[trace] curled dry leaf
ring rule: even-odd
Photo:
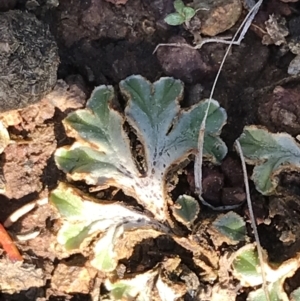
[[[173,235],[168,228],[156,221],[118,202],[108,202],[96,200],[71,187],[61,183],[50,195],[50,199],[60,214],[60,221],[62,225],[57,235],[58,242],[71,254],[78,251],[83,253],[89,246],[93,245],[93,258],[90,264],[98,270],[105,272],[108,278],[105,284],[113,300],[118,300],[122,298],[133,298],[138,296],[137,300],[153,300],[153,288],[156,287],[161,300],[174,300],[191,290],[196,291],[199,284],[197,276],[180,262],[180,258],[172,258],[167,260],[145,273],[118,280],[109,280],[120,259],[127,259],[131,256],[135,246],[144,240],[149,238],[153,239],[161,235],[168,235],[185,248],[197,255],[202,256],[198,244],[185,238],[180,238]],[[173,296],[173,299],[168,299],[168,296]]]
[[[285,38],[289,33],[288,29],[286,25],[286,21],[284,18],[280,18],[273,15],[270,15],[268,20],[266,22],[265,21],[267,34],[263,37],[262,42],[265,46],[266,45],[274,44],[278,46],[284,44],[286,44],[286,40]]]

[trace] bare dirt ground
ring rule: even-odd
[[[152,81],[166,75],[181,79],[185,84],[186,94],[183,105],[188,106],[208,96],[221,59],[226,50],[226,45],[212,43],[204,45],[199,51],[183,47],[162,47],[153,55],[156,44],[177,41],[192,44],[193,36],[181,26],[172,27],[163,22],[164,17],[173,10],[173,0],[130,0],[124,5],[101,0],[59,0],[59,5],[50,5],[50,1],[6,1],[1,8],[6,11],[10,8],[23,11],[28,10],[49,27],[58,47],[59,63],[58,80],[52,92],[40,101],[13,114],[6,113],[6,120],[11,138],[17,142],[6,147],[1,157],[2,182],[6,188],[6,196],[0,196],[0,220],[2,224],[10,214],[23,205],[45,195],[57,185],[58,180],[66,181],[65,176],[55,165],[53,155],[56,148],[70,143],[70,139],[66,136],[61,122],[68,112],[83,106],[94,87],[101,84],[117,85],[119,81],[132,74],[140,74]],[[296,3],[285,3],[278,0],[270,0],[265,2],[241,45],[233,47],[223,70],[214,96],[227,111],[228,122],[222,133],[222,138],[230,149],[246,124],[257,124],[266,126],[273,131],[285,131],[295,136],[300,134],[300,102],[299,77],[287,75],[287,68],[294,55],[282,46],[263,45],[264,23],[270,14],[286,18],[294,38],[300,37],[300,30],[294,25],[300,17],[300,5]],[[56,242],[56,232],[55,213],[50,205],[44,205],[34,210],[8,228],[27,265],[20,266],[10,263],[4,253],[0,260],[0,280],[5,288],[0,294],[0,300],[97,300],[95,296],[106,293],[101,285],[102,275],[89,265],[88,258],[82,253],[63,259],[61,250],[54,252],[52,247]],[[251,186],[254,210],[258,222],[262,245],[268,251],[270,259],[282,262],[300,251],[300,178],[298,173],[285,172],[280,178],[280,196],[264,197]],[[204,196],[213,206],[243,202],[245,197],[240,160],[234,152],[229,152],[221,166],[213,167],[207,164],[203,170],[203,182]],[[160,238],[146,241],[137,247],[131,259],[122,263],[128,272],[142,272],[152,267],[166,256],[179,255],[189,264],[189,252],[161,236]],[[203,207],[197,233],[207,269],[217,269],[219,265],[218,259],[223,246],[212,246],[206,226],[217,213]],[[179,182],[172,192],[173,197],[193,191],[192,163],[183,170],[184,177],[179,175]],[[282,123],[281,109],[294,114],[296,126]],[[23,241],[17,238],[16,234],[25,234],[39,229],[40,234],[35,238]],[[290,291],[300,283],[300,271],[286,283]],[[248,220],[248,208],[243,206],[236,211]],[[209,294],[210,283],[208,279],[200,283]],[[245,300],[246,292],[240,293],[235,300]],[[226,32],[231,35],[236,31],[236,25]],[[284,104],[279,103],[283,96],[290,100]],[[104,192],[109,199],[111,190]],[[231,281],[233,295],[235,281]],[[241,23],[244,11],[237,24]]]

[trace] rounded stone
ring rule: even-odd
[[[242,2],[239,0],[194,0],[195,8],[200,9],[198,13],[200,17],[202,23],[201,28],[201,33],[205,35],[213,37],[231,28],[237,22],[241,15],[242,11]],[[201,9],[204,7],[206,9]]]
[[[16,10],[0,13],[0,112],[22,108],[39,101],[53,88],[57,80],[57,71],[59,60],[57,46],[46,25],[41,22],[32,14]]]
[[[272,94],[268,94],[262,97],[258,110],[258,115],[260,122],[272,131],[277,132],[286,132],[291,135],[295,136],[300,134],[300,87],[290,88],[286,88],[278,86],[273,90]]]

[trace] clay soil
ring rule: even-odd
[[[60,60],[58,75],[59,80],[54,93],[65,95],[59,104],[49,105],[46,99],[18,113],[17,122],[8,128],[11,136],[17,143],[9,145],[1,156],[2,179],[6,186],[7,196],[0,196],[0,221],[4,222],[9,215],[21,206],[47,194],[60,181],[66,181],[65,175],[57,169],[53,157],[55,149],[72,141],[66,136],[61,122],[68,112],[83,106],[95,86],[102,84],[117,85],[119,81],[133,74],[141,74],[152,82],[163,76],[172,76],[185,82],[185,98],[182,106],[189,106],[208,96],[220,62],[226,50],[226,45],[212,43],[204,45],[199,51],[183,47],[163,47],[153,55],[156,44],[172,41],[180,41],[192,44],[193,36],[181,26],[172,27],[163,22],[164,17],[173,10],[173,0],[130,0],[124,5],[118,5],[101,0],[60,0],[58,7],[51,7],[44,1],[39,1],[40,6],[32,8],[32,13],[48,25],[58,45]],[[287,68],[294,55],[278,46],[262,44],[262,37],[257,28],[269,14],[276,14],[290,20],[300,17],[300,6],[295,3],[284,3],[278,0],[266,1],[256,21],[258,25],[251,27],[241,45],[232,48],[220,77],[214,97],[227,110],[228,122],[221,134],[230,151],[221,166],[215,167],[205,164],[203,174],[204,195],[214,206],[245,200],[244,187],[239,159],[232,147],[234,141],[241,133],[244,126],[248,124],[264,125],[273,131],[285,131],[295,136],[300,134],[300,130],[292,131],[281,127],[280,117],[271,120],[272,99],[275,87],[280,86],[287,91],[295,89],[299,86],[299,77],[287,75]],[[106,293],[101,284],[101,275],[87,264],[87,256],[75,255],[63,260],[58,259],[51,246],[55,241],[55,213],[50,205],[44,205],[30,212],[8,229],[27,264],[35,267],[36,278],[20,279],[26,289],[16,293],[11,290],[0,293],[0,300],[98,300],[97,296]],[[298,172],[287,172],[280,175],[279,196],[264,197],[255,190],[254,185],[250,182],[255,214],[263,247],[268,251],[270,259],[280,263],[300,252],[300,177]],[[162,237],[155,240],[148,240],[136,249],[131,259],[122,263],[129,272],[140,272],[148,270],[167,255],[179,255],[188,261],[190,254]],[[176,187],[172,192],[174,197],[184,193],[193,193],[192,161],[182,172]],[[213,267],[219,253],[223,248],[213,246],[205,233],[205,227],[200,227],[198,234],[202,248],[211,253],[210,263]],[[4,252],[1,258],[0,278],[4,279],[11,271],[13,281],[24,272],[20,267],[10,267]],[[218,213],[201,205],[201,215],[197,221],[200,225],[216,217]],[[41,233],[34,239],[23,241],[17,239],[16,234],[31,232],[38,229]],[[297,112],[295,119],[300,119],[300,93],[286,110]],[[300,282],[298,273],[286,283],[286,288],[291,292]],[[247,206],[243,205],[236,211],[249,221]],[[25,10],[25,1],[19,0],[13,8]],[[209,296],[210,281],[204,281],[200,283]],[[246,292],[236,293],[236,300],[245,300]],[[236,31],[237,25],[226,32],[231,35]],[[111,191],[107,190],[104,197],[112,198]],[[38,281],[39,276],[45,282],[41,285]],[[86,279],[78,284],[75,279]],[[121,192],[117,195],[127,200]],[[87,189],[83,183],[79,183],[83,189]],[[252,235],[250,224],[248,235]],[[268,107],[262,106],[266,103],[270,103]]]

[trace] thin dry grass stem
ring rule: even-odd
[[[194,170],[195,180],[196,192],[199,196],[200,200],[205,203],[206,203],[202,197],[202,175],[203,153],[204,138],[205,130],[205,126],[210,107],[211,100],[212,100],[216,85],[218,81],[222,68],[233,44],[238,40],[239,44],[244,37],[253,20],[259,9],[263,1],[264,0],[259,0],[251,9],[238,29],[233,38],[226,51],[213,84],[210,95],[209,100],[202,123],[200,128],[198,142],[198,152],[195,157],[195,161]],[[236,39],[239,34],[239,37],[236,41]]]
[[[228,55],[233,44],[240,43],[244,37],[253,20],[259,9],[263,1],[264,0],[259,0],[251,9],[242,23],[235,34],[225,53],[212,87],[207,107],[201,126],[199,133],[198,146],[198,152],[195,157],[195,165],[194,169],[195,183],[196,189],[200,199],[202,202],[206,203],[202,196],[202,174],[203,152],[204,138],[205,130],[205,126],[209,111],[211,102],[215,89],[217,82],[226,59]],[[245,162],[241,147],[238,141],[236,141],[237,148],[241,158],[243,170],[247,199],[251,222],[257,246],[258,254],[262,273],[263,287],[267,301],[271,301],[270,298],[267,286],[266,275],[265,276],[263,257],[262,250],[257,229],[251,201]],[[240,36],[236,42],[236,39],[241,30]]]
[[[17,234],[16,237],[18,241],[24,241],[22,242],[34,239],[37,237],[38,237],[41,232],[41,230],[37,230],[35,231],[31,231],[27,233]]]
[[[200,49],[204,44],[209,43],[215,43],[230,44],[232,43],[231,39],[230,41],[226,41],[233,38],[231,37],[219,37],[217,38],[204,38],[194,46],[192,46],[186,43],[161,43],[157,45],[153,52],[153,54],[155,54],[158,48],[161,47],[184,47],[195,50],[196,49]],[[233,44],[235,45],[239,45],[240,42],[238,41],[234,41]]]
[[[3,222],[4,227],[8,228],[9,227],[22,217],[32,210],[40,206],[44,205],[48,203],[48,198],[39,198],[27,204],[26,204],[20,208],[19,208],[15,211],[6,219],[4,223]]]
[[[263,287],[265,295],[267,301],[271,301],[267,285],[266,274],[264,268],[264,262],[262,248],[260,242],[260,240],[257,228],[254,214],[252,204],[249,187],[246,165],[242,149],[240,144],[238,140],[234,141],[239,154],[242,166],[243,174],[244,178],[244,182],[246,193],[247,204],[248,206],[251,224],[253,231],[256,243],[259,260],[260,264],[261,272],[263,283]]]

